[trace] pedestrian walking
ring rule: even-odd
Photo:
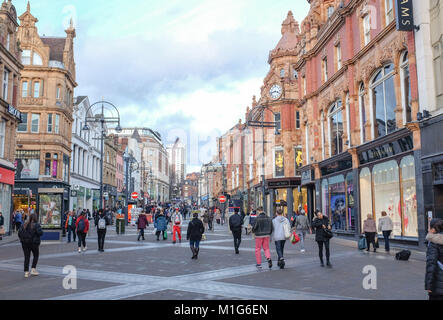
[[[209,217],[208,224],[209,230],[213,231],[214,233],[214,224],[215,210],[211,208],[209,212]]]
[[[140,237],[142,237],[142,240],[145,240],[144,230],[145,230],[148,225],[149,227],[149,223],[146,215],[145,212],[142,212],[139,216],[136,223],[138,228],[139,232],[138,236],[137,241],[140,241]]]
[[[239,208],[235,208],[234,214],[229,218],[229,226],[232,233],[234,239],[234,243],[235,253],[239,255],[239,249],[241,242],[242,231],[243,221],[242,217],[239,214]]]
[[[16,228],[16,232],[17,230],[18,232],[23,224],[23,215],[21,211],[17,211],[16,215],[15,216],[15,220],[14,220]]]
[[[243,221],[243,226],[245,230],[246,235],[248,235],[249,234],[251,229],[252,229],[250,222],[250,213],[248,212]]]
[[[204,209],[204,211],[202,217],[203,222],[205,230],[205,233],[208,229],[209,225],[209,214],[207,209]]]
[[[391,218],[386,215],[388,214],[384,211],[381,212],[382,217],[379,220],[378,230],[383,233],[384,240],[385,244],[385,250],[386,252],[390,252],[390,237],[392,233],[393,229],[393,223]]]
[[[104,244],[107,230],[107,226],[111,224],[109,216],[104,213],[103,209],[100,209],[96,218],[94,222],[97,229],[98,243],[98,251],[100,252],[104,252]],[[84,216],[86,217],[86,211]]]
[[[365,234],[367,242],[367,249],[366,251],[370,252],[370,246],[372,243],[373,247],[373,251],[376,252],[376,246],[375,239],[377,231],[375,219],[374,221],[372,214],[367,214],[367,218],[364,222],[363,227],[363,233]]]
[[[203,235],[205,230],[204,229],[203,222],[199,219],[199,215],[196,211],[193,215],[193,218],[188,225],[187,234],[187,238],[190,242],[190,247],[193,254],[192,259],[198,259],[199,250],[199,246]]]
[[[426,238],[428,242],[428,245],[426,257],[426,265],[425,288],[429,295],[429,300],[434,300],[443,301],[443,220],[439,219],[433,219],[430,223],[430,231]]]
[[[82,212],[78,218],[77,216],[76,225],[76,231],[78,239],[78,251],[79,253],[84,252],[87,250],[86,241],[86,236],[89,230],[90,225],[88,220],[86,218],[84,213]],[[83,250],[82,248],[83,245]]]
[[[306,235],[308,231],[312,234],[312,230],[309,221],[308,217],[307,217],[305,212],[302,208],[298,215],[295,216],[291,226],[296,233],[299,237],[300,238],[301,250],[300,250],[303,254],[306,250],[305,249],[305,241]]]
[[[27,279],[29,275],[38,276],[39,274],[36,269],[39,257],[39,248],[41,241],[41,236],[44,235],[40,225],[37,221],[37,214],[32,214],[26,222],[20,229],[18,235],[21,242],[24,255],[24,275]],[[33,259],[31,271],[29,274],[29,269],[30,259],[31,251],[33,255]]]
[[[290,238],[291,232],[290,233],[291,228],[289,220],[283,216],[283,212],[280,208],[276,211],[277,215],[272,221],[274,231],[273,235],[278,256],[278,265],[280,269],[284,269],[285,265],[284,254],[284,249],[287,238],[288,239],[286,234],[287,232]]]
[[[325,247],[326,252],[327,266],[332,268],[332,264],[330,262],[330,238],[327,231],[332,229],[329,221],[328,217],[324,216],[320,210],[317,210],[316,215],[312,223],[312,227],[315,228],[316,233],[315,240],[317,242],[319,249],[319,254],[321,265],[321,267],[324,267],[323,252],[323,247]]]
[[[215,216],[216,222],[219,226],[220,225],[222,216],[221,214],[221,210],[218,208],[217,207]]]
[[[159,237],[161,233],[163,237],[163,240],[167,240],[167,220],[164,214],[163,210],[159,210],[159,212],[155,219],[154,226],[156,230],[157,241],[159,241]]]
[[[270,237],[273,232],[273,226],[272,219],[267,216],[264,211],[262,207],[258,208],[259,214],[252,229],[252,231],[255,237],[256,246],[255,247],[256,263],[257,261],[256,267],[260,270],[262,269],[261,262],[261,249],[263,248],[265,254],[266,260],[267,258],[269,268],[272,269],[272,262],[270,250],[269,245],[270,247]]]
[[[1,211],[0,214],[0,240],[2,240],[2,236],[5,234],[4,223],[4,218]]]
[[[67,243],[70,243],[71,241],[71,232],[73,235],[73,240],[75,243],[76,239],[76,231],[75,233],[76,227],[76,217],[74,213],[74,211],[69,211],[66,220],[65,224],[65,228],[68,234],[68,238]]]
[[[180,213],[178,209],[177,209],[175,213],[172,215],[171,220],[173,236],[173,244],[177,243],[176,242],[176,235],[178,234],[179,241],[181,244],[182,239],[181,228],[183,222],[183,218],[181,213]]]

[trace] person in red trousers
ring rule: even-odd
[[[179,210],[180,209],[176,209],[175,213],[171,216],[171,220],[173,236],[173,244],[177,243],[176,242],[176,235],[178,234],[179,241],[181,244],[182,238],[181,231],[181,227],[183,222],[183,218]]]

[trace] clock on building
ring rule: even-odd
[[[279,99],[281,97],[282,93],[282,88],[278,85],[276,84],[272,86],[269,93],[270,93],[270,97],[275,100]]]

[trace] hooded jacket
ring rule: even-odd
[[[273,220],[272,222],[274,231],[273,238],[274,236],[274,241],[280,241],[287,240],[285,236],[284,227],[285,223],[290,229],[290,224],[288,219],[286,217],[282,216],[276,216]]]
[[[443,266],[438,263],[443,264],[443,232],[437,234],[429,233],[426,238],[429,242],[427,251],[426,260],[425,290],[431,290],[433,295],[443,296]]]

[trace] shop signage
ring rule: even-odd
[[[8,105],[8,112],[12,115],[18,119],[22,120],[21,119],[21,112],[11,105]]]
[[[304,185],[313,182],[315,180],[315,176],[314,171],[312,168],[311,170],[303,171],[301,174],[301,184]]]
[[[413,141],[412,136],[409,136],[381,145],[362,152],[359,155],[360,164],[364,164],[379,160],[386,158],[409,151],[413,151]]]
[[[352,167],[352,157],[350,157],[345,159],[334,162],[325,166],[321,168],[322,175],[324,176],[339,172],[353,168]]]
[[[396,0],[396,20],[397,30],[400,31],[410,31],[414,30],[414,26],[413,7],[412,0]]]
[[[77,195],[78,197],[77,190],[71,190],[71,197],[77,197]]]
[[[5,168],[0,168],[0,183],[11,185],[14,185],[15,172],[11,170],[3,169]]]

